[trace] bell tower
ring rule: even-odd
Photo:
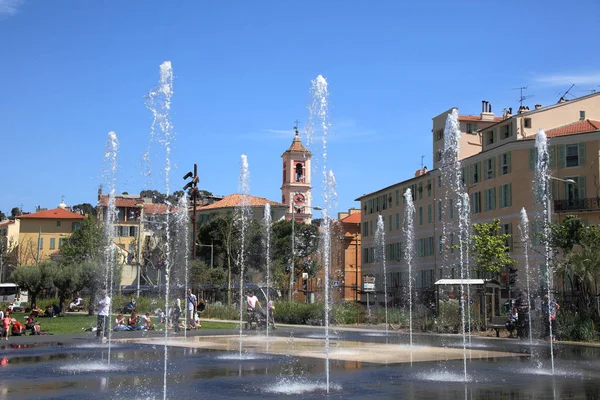
[[[310,223],[312,218],[311,197],[311,160],[312,154],[303,145],[299,136],[297,120],[294,129],[295,135],[291,145],[282,155],[283,163],[283,180],[281,188],[282,194],[282,203],[288,205],[288,211],[286,214],[286,219],[292,219],[292,215],[295,222]]]

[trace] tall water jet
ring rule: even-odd
[[[160,75],[159,86],[150,92],[146,98],[146,107],[152,112],[153,118],[151,129],[151,141],[158,136],[158,143],[164,148],[165,156],[165,165],[164,169],[166,198],[170,197],[170,180],[171,162],[170,158],[172,142],[174,138],[174,134],[169,115],[171,106],[171,100],[173,93],[173,75],[171,61],[165,61],[160,66]],[[165,273],[165,312],[167,316],[170,314],[170,286],[171,264],[170,232],[169,225],[171,204],[165,200],[166,208],[165,220],[166,232],[165,251],[166,255],[164,263]],[[164,366],[163,389],[163,399],[167,399],[168,345],[168,330],[165,326],[164,339],[165,339],[164,348]],[[150,158],[145,155],[145,159]]]
[[[388,335],[388,307],[387,284],[387,279],[385,247],[385,229],[383,217],[379,214],[377,221],[375,236],[375,247],[377,255],[376,257],[381,263],[383,275],[384,289],[384,297],[385,319],[385,328],[386,338]]]
[[[532,336],[532,323],[531,312],[532,308],[531,301],[530,276],[529,253],[529,220],[524,206],[521,211],[521,216],[519,226],[520,237],[524,252],[525,261],[526,283],[526,290],[528,313],[529,337],[529,341],[531,347],[533,345]]]
[[[309,120],[306,131],[308,138],[307,144],[311,142],[314,132],[319,130],[322,140],[323,200],[321,233],[322,243],[321,252],[325,276],[325,315],[324,319],[325,327],[325,357],[326,389],[328,394],[330,389],[329,378],[329,356],[330,350],[329,327],[330,299],[330,283],[331,215],[336,206],[336,185],[334,173],[327,169],[327,137],[330,125],[328,107],[328,84],[325,78],[321,74],[311,82],[311,94],[312,100],[310,108]]]
[[[467,307],[465,307],[464,280],[467,279],[468,268],[468,264],[466,260],[468,256],[468,243],[469,216],[470,212],[469,201],[469,197],[467,193],[461,193],[458,206],[459,210],[459,230],[460,234],[459,238],[459,246],[461,273],[460,303],[462,323],[463,349],[464,377],[466,383],[467,379],[466,350],[466,319],[465,312],[470,312],[468,304],[471,301],[467,294]],[[469,286],[467,282],[467,287]]]
[[[415,209],[412,197],[412,192],[409,187],[404,194],[406,205],[404,211],[404,223],[403,227],[404,233],[404,237],[406,242],[405,249],[405,259],[407,260],[408,272],[409,300],[409,343],[412,348],[413,342],[412,315],[413,301],[412,295],[413,289],[413,268],[415,252],[414,243],[414,221]]]
[[[540,129],[536,134],[535,145],[537,152],[537,159],[534,184],[537,203],[543,205],[543,230],[545,257],[545,283],[541,283],[546,285],[546,290],[548,298],[548,304],[541,306],[550,308],[550,302],[553,301],[551,293],[552,285],[552,275],[550,259],[550,219],[551,221],[550,208],[551,197],[550,184],[549,157],[547,139],[544,129]],[[548,309],[548,320],[544,322],[547,323],[549,328],[551,365],[552,374],[554,374],[553,335],[552,329],[551,315]]]
[[[240,234],[240,239],[241,243],[240,250],[238,257],[238,264],[240,276],[239,283],[239,292],[240,298],[239,302],[240,312],[239,339],[239,355],[241,360],[242,354],[243,321],[244,299],[244,295],[243,291],[244,283],[245,257],[246,253],[245,242],[246,233],[250,217],[249,198],[249,173],[247,155],[241,155],[240,171],[240,175],[238,187],[241,196],[240,203],[237,207],[236,212],[236,221]]]
[[[174,213],[175,228],[174,247],[175,258],[172,259],[174,264],[182,267],[176,271],[177,288],[183,285],[187,294],[188,285],[188,281],[189,245],[190,241],[189,232],[189,226],[190,222],[188,206],[188,197],[184,194],[178,199],[178,203]],[[186,296],[186,311],[184,315],[184,323],[186,327],[184,331],[184,338],[187,339],[187,327],[191,325],[195,324],[195,320],[189,321],[187,309],[188,305]],[[196,240],[194,237],[192,240]]]
[[[266,330],[266,335],[268,339],[269,335],[269,323],[271,316],[272,311],[269,306],[269,302],[271,301],[270,284],[270,256],[271,234],[271,225],[272,221],[270,204],[266,202],[265,206],[264,211],[263,223],[265,231],[264,238],[265,260],[266,266],[266,287],[267,285],[266,294],[267,300],[266,309],[266,315],[267,319]]]
[[[104,174],[109,194],[108,199],[104,224],[105,230],[104,265],[104,288],[109,292],[110,299],[113,300],[114,272],[116,261],[116,249],[114,244],[115,232],[115,224],[117,220],[117,210],[115,202],[117,164],[117,156],[119,144],[117,136],[115,132],[111,131],[108,135],[104,157],[105,166]],[[112,318],[112,300],[109,305],[109,317],[107,318],[103,327],[104,332],[108,331],[108,363],[110,366],[111,358]]]

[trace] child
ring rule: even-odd
[[[2,319],[2,335],[5,336],[5,340],[8,341],[10,326],[11,328],[12,321],[9,315],[7,314],[9,314],[8,309]]]

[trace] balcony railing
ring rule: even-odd
[[[558,200],[554,200],[554,212],[580,211],[589,210],[600,210],[600,202],[598,198],[586,198],[584,199]]]

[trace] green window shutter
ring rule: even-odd
[[[497,164],[499,168],[499,175],[502,175],[502,156],[501,154],[497,156]]]
[[[562,145],[558,145],[558,168],[565,168],[566,161],[566,157],[565,153],[566,153],[565,149],[565,145],[564,144]]]
[[[585,147],[585,143],[579,143],[578,148],[578,158],[579,166],[584,166],[585,164],[585,154],[586,150]]]
[[[577,180],[578,190],[579,198],[581,199],[585,199],[586,197],[586,177],[584,176],[580,176]]]
[[[468,180],[465,181],[469,183],[469,184],[473,184],[473,169],[474,171],[473,165],[469,165],[467,168]]]
[[[482,170],[482,163],[480,160],[477,164],[477,169],[478,175],[477,180],[478,178],[478,182],[482,182],[483,181]]]
[[[508,168],[507,169],[509,174],[511,171],[511,152],[509,152],[511,151],[507,152],[507,164]]]
[[[488,191],[486,190],[484,197],[484,209],[485,211],[489,211],[490,210],[490,206],[488,198]]]
[[[487,178],[488,180],[488,162],[487,159],[484,163],[483,174],[486,180]]]
[[[496,176],[496,159],[497,158],[493,157],[491,159],[492,178],[495,178]]]
[[[549,159],[549,167],[551,168],[555,168],[556,164],[555,157],[555,146],[553,145],[549,146],[548,145]]]
[[[496,188],[494,187],[490,189],[492,193],[490,197],[491,197],[491,210],[494,210],[496,207]]]
[[[508,194],[507,199],[508,197],[508,206],[512,206],[512,185],[510,182],[507,186]]]
[[[536,164],[536,149],[535,147],[529,150],[529,169],[531,170],[535,170]]]

